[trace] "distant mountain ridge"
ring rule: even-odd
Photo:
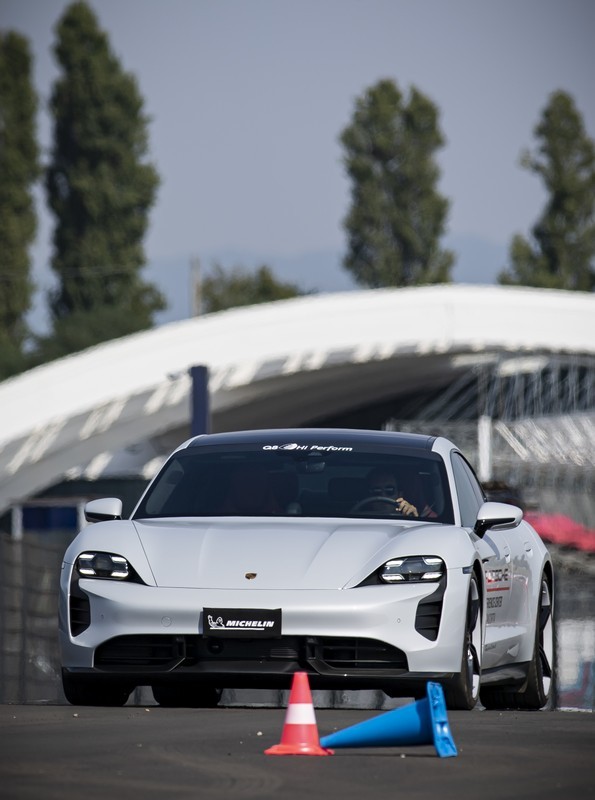
[[[343,252],[336,250],[321,250],[276,256],[269,253],[256,254],[231,250],[217,252],[209,251],[200,256],[202,274],[207,276],[213,264],[218,262],[225,270],[240,266],[252,270],[264,264],[271,268],[276,278],[285,282],[295,283],[303,292],[334,292],[351,291],[360,288],[342,265]],[[455,283],[488,284],[496,283],[498,274],[506,264],[507,247],[471,236],[458,235],[445,238],[444,246],[454,251],[457,257],[452,277]],[[189,290],[191,279],[190,257],[180,257],[151,262],[146,271],[146,278],[157,284],[167,297],[169,308],[157,316],[157,325],[188,317],[190,313]]]
[[[218,251],[210,250],[199,254],[202,274],[207,276],[213,264],[217,263],[227,270],[239,266],[252,270],[264,264],[268,265],[279,280],[296,284],[304,292],[343,292],[360,288],[342,265],[343,251],[330,249],[307,251],[290,255],[259,254],[231,249]],[[452,278],[456,283],[489,284],[496,283],[498,274],[506,264],[507,248],[503,245],[492,243],[477,237],[464,235],[452,235],[444,239],[444,247],[453,250],[457,256]],[[156,315],[156,324],[160,325],[187,318],[191,315],[190,293],[191,289],[191,254],[151,260],[144,272],[145,279],[156,284],[166,297],[169,308]],[[29,323],[38,334],[47,332],[49,323],[45,303],[45,292],[53,280],[48,269],[34,277],[40,288],[35,298],[35,304],[29,315]]]

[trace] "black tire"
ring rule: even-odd
[[[99,706],[106,707],[112,706],[117,707],[123,706],[127,702],[133,687],[128,686],[116,681],[95,680],[91,678],[75,676],[62,671],[62,682],[64,694],[68,702],[73,705]]]
[[[461,669],[452,679],[443,683],[444,694],[447,707],[452,710],[470,710],[474,708],[479,697],[479,689],[481,672],[482,630],[481,600],[476,575],[471,575],[468,598],[464,641],[462,650]]]
[[[506,709],[539,710],[548,703],[552,689],[554,644],[553,635],[553,593],[550,577],[542,574],[540,594],[536,618],[534,651],[529,667],[527,679],[522,688],[508,689],[504,687],[481,690],[481,702],[488,709]]]
[[[223,690],[211,687],[198,686],[191,684],[182,684],[156,684],[151,687],[155,701],[161,706],[166,707],[209,708],[217,707]]]

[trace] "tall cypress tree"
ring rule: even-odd
[[[355,112],[351,123],[342,133],[340,139],[345,148],[344,164],[352,182],[351,207],[344,223],[348,236],[348,251],[343,264],[353,275],[358,283],[371,287],[413,285],[448,281],[454,258],[451,252],[440,249],[439,241],[444,232],[449,203],[436,189],[440,173],[434,156],[444,141],[438,126],[438,111],[432,102],[414,87],[406,100],[393,80],[384,79],[370,88],[356,101]]]
[[[32,192],[32,187],[39,174],[35,118],[37,107],[37,98],[32,82],[32,63],[27,39],[14,32],[0,33],[0,380],[23,369],[27,363],[23,349],[29,334],[26,315],[31,305],[33,286],[31,278],[29,248],[36,233],[36,217]]]
[[[595,291],[595,143],[587,136],[583,121],[570,95],[562,91],[552,93],[534,132],[538,144],[535,153],[525,152],[521,160],[522,165],[541,177],[549,194],[543,212],[533,227],[529,241],[519,234],[513,237],[509,251],[510,267],[499,275],[499,283],[571,290]]]
[[[54,333],[40,348],[47,358],[80,349],[97,342],[151,327],[154,312],[164,307],[164,299],[156,288],[141,279],[141,270],[145,263],[143,240],[148,224],[148,213],[154,202],[159,179],[155,169],[147,160],[147,118],[143,113],[143,103],[134,76],[124,72],[94,14],[85,2],[75,2],[68,7],[57,25],[57,40],[54,51],[63,74],[54,85],[50,105],[54,120],[54,142],[46,178],[49,204],[56,218],[51,266],[58,278],[58,286],[50,295],[50,306],[54,323]]]

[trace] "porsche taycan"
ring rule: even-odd
[[[392,432],[330,429],[281,429],[200,435],[183,443],[168,458],[127,519],[122,518],[122,502],[116,497],[92,500],[85,507],[86,524],[67,549],[62,564],[59,624],[63,685],[66,699],[73,704],[123,705],[137,686],[149,686],[160,705],[200,707],[217,705],[225,688],[289,688],[293,672],[306,671],[313,689],[379,689],[394,697],[423,697],[428,680],[442,684],[449,709],[471,709],[480,701],[486,708],[541,708],[547,704],[553,680],[553,630],[554,576],[551,558],[544,544],[516,505],[487,501],[474,470],[459,448],[445,438]]]

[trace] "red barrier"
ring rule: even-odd
[[[562,514],[549,514],[534,512],[526,512],[523,519],[530,523],[544,540],[563,547],[568,547],[587,552],[595,553],[595,530],[586,527],[567,516]]]

